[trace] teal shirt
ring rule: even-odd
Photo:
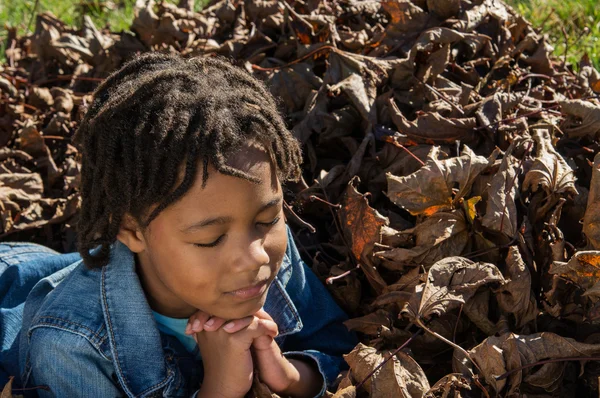
[[[195,355],[196,359],[200,361],[200,354],[195,341],[190,335],[186,335],[185,331],[188,321],[188,319],[173,318],[165,316],[154,311],[152,311],[159,330],[164,333],[175,337],[180,341],[187,351]]]

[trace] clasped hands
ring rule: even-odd
[[[204,363],[204,380],[197,398],[208,397],[235,398],[243,398],[252,386],[254,366],[255,363],[261,380],[276,394],[294,397],[312,397],[319,392],[322,381],[321,375],[314,367],[303,361],[284,357],[274,339],[278,334],[278,327],[269,314],[261,309],[252,316],[228,321],[217,317],[213,317],[202,311],[197,312],[189,318],[185,333],[192,336],[198,345]]]

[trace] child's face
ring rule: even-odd
[[[239,178],[221,174],[210,165],[206,187],[202,189],[202,168],[198,170],[196,181],[184,197],[160,213],[143,233],[137,230],[127,236],[127,231],[121,230],[118,238],[137,254],[137,270],[151,307],[164,315],[179,318],[187,318],[199,309],[213,315],[228,319],[235,319],[254,314],[264,304],[269,286],[279,270],[287,245],[287,233],[282,211],[283,199],[281,187],[268,154],[261,148],[248,146],[230,159],[229,164],[259,178],[261,182],[257,184]],[[199,247],[195,244],[214,244],[214,247]]]

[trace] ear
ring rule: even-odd
[[[132,252],[136,253],[140,253],[144,251],[146,246],[146,241],[141,228],[136,220],[127,212],[123,217],[119,231],[117,235],[117,239],[122,243],[128,247]]]

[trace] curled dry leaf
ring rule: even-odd
[[[517,246],[510,246],[506,261],[507,268],[504,275],[507,280],[500,288],[494,291],[499,306],[503,312],[514,315],[516,324],[516,328],[520,328],[528,322],[535,319],[538,313],[537,304],[531,288],[531,276],[529,270],[523,260]]]
[[[503,159],[499,169],[492,179],[488,191],[488,196],[485,214],[482,219],[482,225],[489,229],[501,232],[511,239],[516,235],[518,226],[517,223],[517,210],[515,201],[518,190],[518,184],[517,175],[519,171],[519,165],[517,159],[511,155],[511,150],[509,149]]]
[[[373,255],[386,260],[383,264],[386,268],[401,270],[407,266],[422,265],[427,268],[437,261],[447,257],[461,255],[468,242],[469,238],[468,225],[461,210],[449,212],[440,212],[428,217],[411,231],[415,238],[415,248],[394,248],[390,250],[377,252]]]
[[[537,146],[536,156],[533,164],[525,176],[523,183],[522,190],[525,191],[529,190],[536,192],[540,186],[548,195],[575,195],[578,193],[575,187],[575,180],[574,171],[552,145],[549,127],[539,127],[533,129],[533,137],[536,142]]]
[[[571,117],[570,123],[571,124],[565,127],[565,133],[572,137],[588,136],[596,136],[600,130],[600,107],[597,103],[578,99],[574,99],[572,100],[565,100],[558,102],[561,106],[562,111]]]
[[[489,337],[480,344],[468,352],[483,371],[486,382],[498,393],[504,391],[508,396],[518,391],[521,383],[526,383],[552,391],[556,386],[556,382],[561,376],[565,363],[549,363],[543,364],[538,367],[531,367],[520,370],[516,370],[521,366],[533,364],[541,360],[577,357],[594,357],[600,355],[600,344],[584,344],[570,338],[565,338],[553,333],[545,332],[528,335],[506,334],[499,337],[494,336]],[[496,378],[510,371],[515,371],[506,379],[498,380]]]
[[[386,284],[372,264],[371,258],[374,244],[380,242],[381,238],[381,228],[389,223],[388,219],[380,214],[370,206],[365,195],[359,193],[355,188],[360,182],[359,177],[354,177],[348,185],[340,213],[340,217],[344,230],[344,232],[351,244],[351,250],[356,260],[360,265],[374,289],[380,292],[385,288]]]
[[[387,174],[388,186],[387,195],[393,203],[415,215],[423,214],[430,215],[440,211],[452,209],[458,201],[468,194],[475,179],[488,165],[488,160],[481,156],[476,155],[468,146],[464,146],[461,156],[443,160],[439,160],[440,152],[439,147],[433,147],[424,166],[417,171],[405,177]],[[454,186],[458,184],[458,191],[454,191]]]
[[[567,263],[563,262],[553,262],[548,272],[556,277],[564,278],[574,283],[582,289],[586,291],[590,289],[600,281],[600,251],[580,251],[574,254]]]
[[[350,319],[344,322],[344,324],[348,329],[374,336],[378,334],[382,326],[386,326],[390,329],[393,322],[389,312],[381,309],[375,312],[362,317]]]
[[[422,397],[429,388],[429,383],[423,371],[417,362],[410,356],[402,352],[399,352],[364,382],[364,387],[369,393],[371,398],[386,398],[390,396],[406,398]],[[354,379],[361,381],[366,379],[369,374],[387,358],[389,358],[390,352],[377,350],[359,343],[350,354],[343,355],[349,365]]]
[[[413,319],[426,319],[434,315],[439,316],[467,302],[479,288],[485,285],[497,283],[503,284],[505,281],[501,273],[494,264],[475,262],[462,257],[451,257],[439,261],[430,268],[426,283],[418,286],[406,309],[407,314]]]

